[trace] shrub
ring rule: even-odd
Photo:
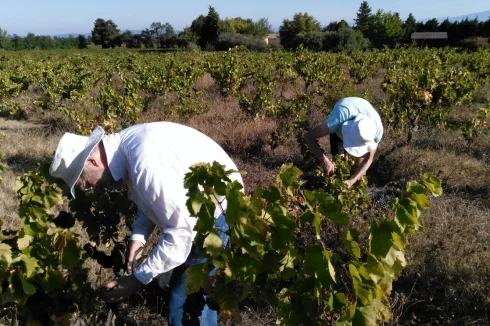
[[[324,47],[323,42],[323,38],[324,40],[326,32],[309,32],[307,33],[303,33],[296,35],[296,36],[293,41],[294,47],[295,48],[302,44],[304,48],[308,49],[309,50],[319,52],[317,51],[322,51]]]
[[[363,37],[362,33],[355,31],[349,27],[342,27],[336,32],[326,32],[323,40],[324,50],[329,50],[333,51],[338,52],[346,50],[354,50],[361,49],[365,48],[369,46],[369,40]]]
[[[457,46],[460,47],[464,49],[473,51],[478,49],[478,48],[483,46],[483,42],[479,41],[478,38],[473,37],[471,38],[466,38],[457,42]]]
[[[270,49],[278,51],[280,51],[284,50],[283,45],[282,47],[280,39],[276,38],[274,39],[269,39],[269,45]]]
[[[255,36],[241,34],[230,32],[224,32],[219,35],[218,40],[216,44],[216,50],[227,50],[234,47],[244,45],[247,49],[255,51],[263,51],[266,49],[267,45],[263,39],[259,37]]]

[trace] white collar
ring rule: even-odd
[[[120,146],[121,142],[121,136],[117,133],[113,134],[109,134],[104,136],[102,140],[106,154],[107,159],[110,171],[115,181],[118,181],[126,176],[127,172],[127,165],[125,156]]]

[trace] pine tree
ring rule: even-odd
[[[205,17],[203,26],[202,27],[202,34],[199,40],[199,44],[201,47],[214,46],[218,38],[220,30],[220,20],[219,15],[213,7],[209,6],[208,15]]]
[[[373,19],[372,11],[367,2],[368,1],[362,1],[361,5],[357,14],[357,18],[355,19],[356,25],[356,29],[361,31],[362,32],[364,36],[369,38],[370,36],[371,27]]]
[[[416,30],[417,25],[416,20],[412,14],[413,13],[409,13],[409,15],[405,22],[403,27],[405,28],[405,34],[404,39],[406,40],[410,40],[411,38],[411,34],[417,31]]]

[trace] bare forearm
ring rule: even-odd
[[[371,165],[373,161],[371,157],[367,158],[363,158],[360,163],[357,167],[353,172],[351,179],[353,183],[357,181],[363,176],[364,176]]]
[[[327,158],[318,144],[316,139],[326,136],[330,133],[327,124],[320,124],[315,127],[304,135],[304,139],[306,144],[310,150],[315,156],[323,167],[326,176],[330,175],[335,172],[335,167],[333,163]]]
[[[320,162],[324,159],[324,155],[325,156],[323,151],[318,144],[316,139],[313,139],[307,132],[304,137],[305,142],[307,145],[309,149]]]

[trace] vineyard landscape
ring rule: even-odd
[[[187,272],[186,290],[199,298],[204,291],[219,313],[221,325],[379,325],[488,325],[490,321],[490,131],[487,124],[490,114],[490,50],[483,47],[471,52],[449,47],[434,48],[406,47],[330,52],[312,52],[299,45],[294,51],[251,52],[240,46],[223,52],[200,51],[141,51],[122,48],[108,49],[0,52],[0,182],[0,277],[0,325],[165,325],[167,291],[160,289],[157,280],[119,304],[106,304],[100,297],[100,286],[123,273],[125,248],[136,209],[126,198],[125,190],[91,193],[70,199],[60,180],[53,179],[47,171],[56,144],[65,131],[87,135],[98,125],[112,133],[134,124],[155,121],[175,121],[195,128],[213,138],[226,150],[244,173],[245,194],[237,183],[226,183],[228,172],[216,164],[193,166],[183,181],[189,194],[188,209],[198,220],[195,243],[205,251],[211,263],[192,266]],[[303,141],[304,132],[326,118],[339,98],[356,96],[368,99],[379,112],[386,130],[372,167],[361,184],[348,189],[345,184],[352,162],[337,156],[335,175],[326,179]],[[227,196],[230,245],[223,248],[210,214],[219,205],[214,198]],[[206,276],[213,267],[219,268],[212,281]],[[160,236],[156,230],[145,250]]]

